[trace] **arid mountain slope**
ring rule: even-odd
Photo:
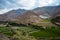
[[[43,19],[41,18],[40,18],[38,14],[37,14],[32,11],[27,11],[27,12],[23,14],[18,16],[17,18],[19,23],[26,24],[37,23]]]

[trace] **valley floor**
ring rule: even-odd
[[[31,26],[14,26],[6,27],[6,25],[0,25],[0,33],[2,33],[6,35],[12,40],[54,40],[52,39],[56,40],[54,39],[58,40],[59,39],[60,40],[60,28],[53,28],[55,27],[49,28],[49,27],[45,29],[40,28],[39,30],[37,25],[36,27],[38,28],[36,28]]]

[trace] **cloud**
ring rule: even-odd
[[[6,9],[0,9],[0,14],[6,13],[7,12],[11,10],[10,8],[9,10],[5,8]]]
[[[37,0],[37,4],[39,7],[48,6],[56,6],[57,4],[58,3],[59,5],[58,1],[56,0],[39,0],[38,2]]]
[[[34,8],[36,1],[37,0],[21,0],[16,2],[18,3],[16,4],[19,4],[23,6],[20,8],[27,9],[32,9],[33,6]]]
[[[18,8],[30,10],[31,9],[33,9],[37,7],[49,6],[53,6],[60,5],[60,1],[58,0],[0,0],[0,11],[1,15],[3,12],[7,12],[9,10],[18,9]]]

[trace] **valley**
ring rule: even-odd
[[[56,26],[51,23],[49,22],[51,21],[47,21],[47,23],[45,19],[45,21],[38,23],[40,24],[32,25],[27,25],[29,26],[25,25],[27,26],[23,25],[18,25],[20,26],[12,25],[15,23],[11,24],[1,24],[0,27],[0,33],[2,33],[7,36],[10,40],[41,40],[39,39],[44,40],[46,39],[47,40],[49,39],[50,40],[56,39],[56,40],[60,39],[59,36],[60,38],[60,28],[54,27]],[[51,24],[52,24],[52,25],[51,26]],[[8,26],[7,27],[7,25],[8,25]],[[37,25],[38,25],[38,26],[37,27]]]

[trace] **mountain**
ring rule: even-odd
[[[60,16],[60,8],[56,10],[51,17],[54,17],[52,18],[59,16]]]
[[[39,17],[40,17],[44,19],[49,18],[50,17],[49,13],[46,12],[48,11],[40,10],[33,10],[35,13],[39,15]]]
[[[33,9],[34,12],[39,13],[40,11],[44,11],[50,15],[51,16],[58,10],[60,9],[60,5],[58,6],[50,6],[40,7]]]
[[[42,19],[51,18],[52,18],[58,15],[60,16],[60,5],[58,6],[52,6],[40,7],[36,8],[32,10],[28,10],[22,9],[12,10],[6,13],[0,15],[0,21],[17,21],[18,23],[34,23],[35,22],[36,23],[42,20]],[[29,21],[30,22],[28,22],[28,21]]]
[[[13,19],[19,15],[22,14],[28,10],[20,9],[16,9],[18,10],[12,10],[6,13],[0,15],[1,20],[5,19],[3,20],[9,20]],[[2,17],[2,18],[1,19],[1,17]]]
[[[40,18],[38,14],[37,14],[31,10],[28,11],[21,15],[17,16],[18,22],[19,23],[26,24],[37,23],[43,19],[41,18]]]

